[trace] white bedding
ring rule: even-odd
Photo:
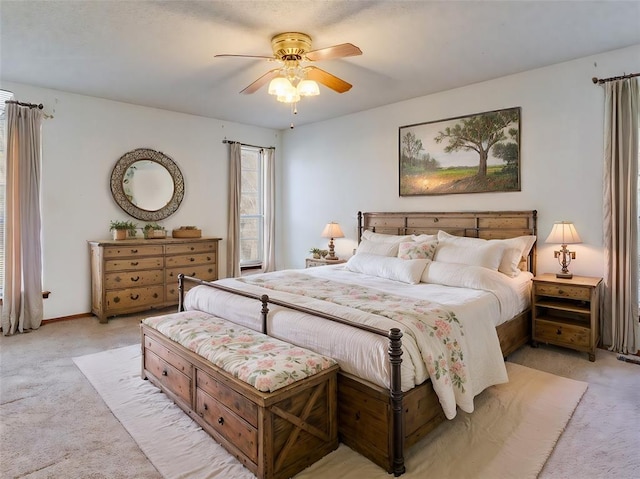
[[[495,326],[511,318],[528,306],[530,274],[524,273],[514,278],[478,267],[429,262],[422,275],[422,282],[414,285],[349,271],[342,265],[314,268],[301,271],[313,277],[380,290],[391,294],[436,302],[454,313],[464,328],[465,358],[470,382],[467,386],[472,398],[490,385],[506,382],[507,376],[496,332]],[[331,357],[337,360],[343,370],[385,388],[389,386],[388,342],[387,338],[270,304],[269,333],[273,336]],[[260,305],[254,300],[204,286],[199,286],[190,290],[185,299],[185,308],[202,310],[231,321],[257,329],[261,328]],[[354,316],[353,309],[305,296],[300,297],[286,292],[269,290],[233,279],[226,279],[217,281],[226,286],[259,294],[267,293],[270,297],[292,302],[347,318]],[[402,387],[405,391],[427,380],[429,374],[418,345],[409,334],[403,336]],[[456,398],[452,408],[450,398],[439,397],[448,418],[455,416],[455,405],[468,412],[473,412],[473,400]],[[377,316],[375,326],[385,330],[399,326],[394,320]],[[281,275],[287,272],[276,272],[268,275]]]

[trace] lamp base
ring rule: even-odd
[[[571,279],[573,276],[573,274],[568,272],[566,273],[562,272],[556,273],[556,275],[557,278],[567,279]]]

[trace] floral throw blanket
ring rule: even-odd
[[[420,350],[421,355],[447,418],[452,419],[456,414],[456,404],[466,411],[473,411],[473,393],[467,385],[469,381],[469,369],[465,363],[466,347],[463,328],[454,312],[445,309],[436,303],[391,294],[361,286],[320,279],[299,272],[285,272],[275,277],[266,276],[238,278],[238,281],[276,291],[280,291],[314,298],[390,319],[397,322],[404,335],[411,335]]]

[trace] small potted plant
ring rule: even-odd
[[[110,223],[110,230],[113,231],[113,236],[114,240],[122,240],[128,237],[135,237],[138,226],[134,223],[129,221],[122,221],[112,220]]]
[[[166,238],[166,231],[163,226],[156,223],[149,223],[144,226],[143,231],[144,236],[146,239],[159,238]]]
[[[312,255],[314,259],[320,259],[322,250],[319,248],[314,247],[313,249],[312,247],[309,251]]]
[[[322,249],[319,253],[321,258],[324,259],[329,253],[329,251],[327,250]]]

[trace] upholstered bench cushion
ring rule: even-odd
[[[142,322],[172,340],[182,345],[242,381],[263,392],[271,392],[320,372],[336,364],[334,360],[308,350],[288,343],[200,311],[187,311],[178,313],[148,318]]]

